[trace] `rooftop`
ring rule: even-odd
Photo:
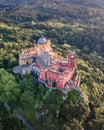
[[[40,37],[37,43],[40,44],[44,44],[48,41],[47,40],[45,37],[41,37],[41,39]]]

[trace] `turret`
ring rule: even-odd
[[[49,52],[52,51],[51,45],[51,41],[50,40],[45,38],[46,37],[42,37],[38,39],[40,40],[37,41],[38,51],[38,55],[40,56],[41,51]]]
[[[76,52],[74,51],[70,53],[69,60],[68,65],[69,63],[69,67],[75,67],[75,58]]]
[[[47,39],[44,37],[42,37],[38,39],[37,43],[38,49],[37,47],[38,52],[38,56],[40,56],[40,50],[43,50],[46,43],[47,43]]]

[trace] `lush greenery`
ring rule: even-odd
[[[53,0],[49,2],[46,0],[39,0],[36,2],[30,0],[29,3],[24,0],[23,2],[10,0],[7,3],[7,0],[1,0],[0,3],[0,129],[7,130],[26,130],[26,127],[16,118],[16,114],[20,113],[34,126],[39,130],[44,130],[48,129],[53,130],[83,130],[81,129],[90,130],[104,130],[104,64],[104,36],[103,38],[104,30],[104,14],[102,13],[104,10],[100,5],[95,2],[91,1],[86,2],[81,0],[77,2],[70,0],[61,1],[59,0]],[[22,48],[26,48],[34,45],[38,39],[42,35],[43,35],[51,39],[53,44],[52,46],[54,50],[61,55],[67,56],[69,49],[75,49],[78,55],[77,55],[76,59],[78,66],[78,70],[81,76],[81,81],[80,86],[84,92],[85,100],[81,99],[79,91],[72,90],[67,96],[58,90],[50,91],[45,88],[42,84],[37,83],[37,82],[32,74],[28,76],[23,76],[12,72],[13,67],[18,64],[18,55]]]

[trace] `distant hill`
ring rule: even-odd
[[[96,6],[99,6],[104,7],[104,1],[102,0],[76,0],[78,1],[74,0],[52,0],[49,2],[55,2],[68,3],[74,4],[81,5]],[[29,4],[34,3],[38,3],[43,2],[41,3],[48,2],[50,1],[46,0],[41,0],[43,1],[39,0],[36,1],[32,0],[27,1],[29,0],[20,1],[22,0],[1,0],[0,3],[1,4],[14,4],[15,5],[16,4],[29,3]]]

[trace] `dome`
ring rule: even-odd
[[[41,39],[40,37],[37,43],[40,44],[44,44],[48,41],[47,40],[45,37],[41,37]]]

